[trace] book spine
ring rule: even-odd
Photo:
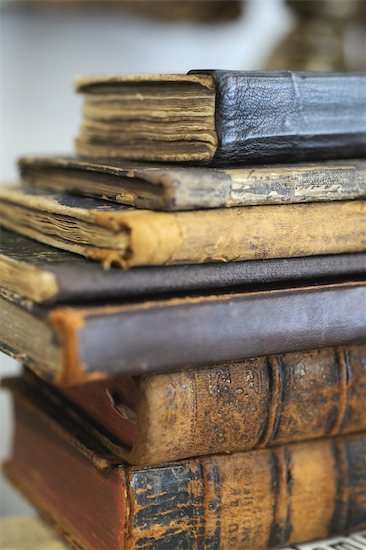
[[[283,162],[335,158],[351,158],[363,157],[366,145],[366,119],[364,115],[364,101],[366,81],[366,74],[323,74],[286,71],[260,72],[211,71],[216,85],[216,129],[218,144],[214,160],[217,165],[254,162]]]
[[[154,301],[123,307],[103,307],[96,309],[57,308],[51,311],[49,318],[64,345],[64,367],[58,374],[58,380],[67,383],[82,379],[103,369],[103,374],[132,374],[169,370],[173,371],[188,365],[195,366],[267,355],[342,345],[357,344],[365,341],[365,313],[360,304],[364,303],[366,291],[365,284],[354,283],[283,290],[265,291],[242,294],[175,299],[159,302]]]
[[[365,434],[289,445],[276,448],[226,455],[211,456],[206,459],[196,460],[173,464],[162,468],[131,471],[129,475],[130,505],[134,513],[130,518],[130,548],[176,548],[180,547],[220,549],[225,548],[259,550],[330,536],[349,530],[363,529],[366,525],[366,439]]]
[[[364,410],[366,399],[366,344],[341,348],[318,349],[314,351],[256,358],[234,363],[227,363],[207,368],[191,369],[168,374],[151,375],[140,378],[139,385],[138,411],[135,422],[136,433],[132,452],[128,459],[133,463],[149,465],[206,454],[249,450],[258,447],[272,446],[327,436],[366,430],[366,417]],[[109,385],[114,386],[115,382],[111,380]],[[118,424],[116,416],[113,423]]]
[[[361,200],[296,204],[266,205],[253,208],[245,207],[188,211],[177,213],[139,211],[129,215],[119,212],[118,222],[128,233],[128,255],[124,259],[129,267],[148,265],[192,264],[197,263],[296,257],[357,252],[364,252],[365,244],[361,237],[364,231],[365,201]],[[100,211],[98,215],[97,223],[108,228],[110,214]]]
[[[216,455],[142,469],[119,466],[99,472],[72,442],[72,432],[56,430],[52,414],[42,412],[30,415],[26,406],[16,400],[16,431],[12,457],[5,469],[8,476],[68,537],[82,548],[145,549],[192,548],[260,550],[366,528],[366,432],[346,436],[228,455]],[[94,443],[90,440],[90,452]]]

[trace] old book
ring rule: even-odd
[[[130,298],[169,295],[183,296],[187,294],[245,290],[289,285],[356,280],[366,278],[366,253],[348,254],[237,262],[133,268],[129,270],[122,270],[112,266],[109,270],[105,270],[98,264],[82,257],[41,243],[2,228],[0,236],[0,285],[37,303],[66,303],[97,302]]]
[[[363,306],[366,299],[366,286],[363,281],[315,286],[225,294],[139,301],[133,300],[122,304],[48,307],[35,304],[5,289],[0,290],[0,344],[3,350],[24,360],[33,362],[60,382],[73,382],[83,380],[86,376],[102,377],[108,374],[133,374],[169,370],[185,367],[302,350],[364,342],[366,337],[366,311]]]
[[[366,430],[366,416],[363,411],[366,400],[366,344],[339,348],[328,348],[304,352],[249,359],[168,373],[127,376],[107,377],[103,380],[68,386],[54,386],[36,375],[37,367],[25,370],[25,377],[38,393],[37,401],[45,406],[46,400],[51,401],[61,411],[69,407],[80,419],[80,423],[97,426],[102,434],[115,444],[113,451],[121,460],[138,465],[152,465],[202,455],[247,450]]]
[[[359,73],[314,73],[283,71],[192,71],[187,75],[113,75],[82,78],[76,84],[76,90],[84,95],[83,119],[76,144],[79,154],[88,157],[177,162],[212,163],[217,165],[266,162],[287,162],[320,159],[351,158],[364,157],[366,148],[366,120],[364,107],[366,75]]]
[[[334,535],[366,528],[366,432],[346,436],[228,455],[214,455],[144,469],[122,466],[113,467],[110,459],[100,462],[101,449],[98,442],[94,443],[93,437],[75,426],[75,419],[64,411],[62,417],[45,412],[26,390],[19,390],[19,379],[9,384],[15,399],[16,427],[11,459],[5,466],[5,474],[77,548],[124,549],[209,548],[213,550],[229,547],[240,550],[261,550]]]
[[[26,182],[41,188],[49,188],[59,192],[70,192],[110,200],[143,208],[169,211],[267,204],[276,204],[339,200],[346,200],[366,197],[366,161],[360,160],[280,165],[252,166],[226,169],[126,162],[106,162],[85,160],[74,157],[25,157],[19,160],[20,173]]]
[[[2,186],[0,190],[0,225],[50,245],[102,261],[106,267],[113,263],[125,267],[152,265],[178,264],[267,259],[342,253],[364,252],[366,247],[365,237],[366,201],[361,200],[215,209],[168,213],[137,209],[114,203],[28,187]]]

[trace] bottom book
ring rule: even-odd
[[[366,528],[366,434],[362,433],[228,455],[214,455],[146,468],[115,465],[102,444],[78,425],[78,420],[66,407],[62,414],[48,404],[46,408],[33,397],[32,390],[21,378],[7,380],[4,384],[13,392],[15,408],[15,433],[12,456],[4,468],[6,475],[56,528],[76,547],[95,550],[144,549],[222,549],[259,550],[284,546]]]

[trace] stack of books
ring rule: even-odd
[[[281,547],[366,529],[366,234],[365,222],[366,164],[365,75],[198,71],[185,75],[89,78],[78,81],[77,88],[85,97],[76,157],[25,157],[19,161],[22,185],[1,187],[0,196],[2,234],[0,255],[1,349],[23,361],[22,375],[1,382],[14,396],[15,428],[12,455],[4,468],[6,476],[73,545],[81,549],[222,549],[258,550]]]

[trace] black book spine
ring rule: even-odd
[[[258,162],[284,162],[338,158],[364,157],[366,152],[366,74],[307,73],[303,72],[281,71],[266,72],[254,71],[227,71],[215,70],[209,72],[214,77],[216,85],[216,128],[218,139],[218,146],[214,159],[216,165]]]

